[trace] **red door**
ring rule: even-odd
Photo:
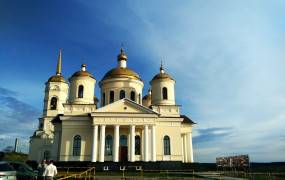
[[[127,146],[120,146],[120,162],[127,162],[128,158],[128,150]]]

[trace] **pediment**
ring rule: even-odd
[[[150,109],[137,103],[132,101],[128,99],[122,99],[120,100],[115,102],[111,104],[109,104],[103,107],[97,109],[92,113],[122,113],[139,114],[157,114],[157,113]]]

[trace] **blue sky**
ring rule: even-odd
[[[122,42],[128,55],[128,66],[140,74],[145,84],[144,92],[148,90],[150,80],[158,71],[160,61],[163,60],[166,71],[176,79],[176,94],[177,104],[182,104],[182,112],[192,118],[197,124],[194,130],[194,160],[201,162],[214,162],[217,156],[249,154],[252,161],[260,162],[285,161],[285,55],[285,2],[281,0],[254,0],[250,1],[242,0],[230,1],[224,0],[190,1],[97,1],[71,0],[67,1],[49,0],[30,0],[26,1],[16,0],[1,0],[0,6],[0,149],[13,144],[14,137],[20,137],[21,149],[26,152],[29,137],[37,127],[37,118],[41,117],[45,82],[55,71],[58,49],[63,47],[63,74],[66,78],[79,69],[82,62],[86,63],[98,82],[108,70],[116,65],[116,58]],[[99,95],[99,87],[96,85],[96,94]]]

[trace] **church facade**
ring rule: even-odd
[[[56,74],[48,79],[45,85],[45,91],[43,115],[39,120],[39,126],[30,139],[29,160],[33,160],[40,161],[44,159],[52,159],[56,161],[80,161],[103,162],[107,161],[118,162],[129,162],[142,161],[146,162],[167,161],[179,161],[187,163],[193,163],[192,132],[192,128],[195,123],[186,116],[180,114],[180,106],[175,103],[175,80],[168,74],[167,74],[161,64],[160,71],[150,80],[150,89],[147,95],[142,96],[142,92],[144,85],[143,81],[137,73],[127,67],[127,56],[122,48],[117,58],[118,66],[107,72],[99,83],[100,91],[100,102],[94,93],[95,91],[96,80],[94,76],[88,72],[85,64],[82,65],[80,70],[76,72],[69,78],[69,83],[62,75],[62,54],[60,50],[58,60]]]

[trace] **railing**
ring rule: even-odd
[[[58,178],[58,180],[63,180],[73,178],[73,179],[80,178],[89,179],[93,178],[94,180],[95,176],[95,167],[92,167],[87,170],[81,173],[69,175],[67,175],[64,177]],[[69,170],[70,169],[68,169],[67,174]]]
[[[226,179],[230,177],[235,177],[247,179],[256,176],[260,176],[260,175],[268,179],[274,179],[275,176],[281,177],[285,177],[285,173],[255,173],[241,172],[243,171],[237,172],[228,172],[226,171],[222,172],[216,171],[212,171],[196,172],[192,169],[185,170],[185,169],[178,170],[176,169],[170,170],[172,169],[166,170],[143,170],[142,166],[128,166],[128,168],[135,168],[134,170],[140,174],[136,174],[142,177],[146,174],[143,173],[157,173],[158,176],[164,175],[169,176],[176,176],[174,175],[183,176],[189,176],[193,178],[198,177],[207,178]],[[79,167],[62,167],[62,169],[67,169],[67,171],[62,174],[65,177],[61,177],[57,178],[60,180],[71,179],[95,179],[95,167],[92,167],[83,172],[74,174],[68,175],[70,169],[79,169]],[[120,166],[121,175],[122,179],[126,177],[126,173],[128,173],[128,170],[126,166]],[[104,176],[104,173],[99,176]],[[83,168],[82,166],[81,169]]]

